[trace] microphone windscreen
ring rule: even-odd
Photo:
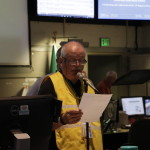
[[[79,79],[83,79],[84,78],[84,74],[80,72],[79,73],[78,71],[77,76]]]

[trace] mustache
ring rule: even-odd
[[[73,70],[73,71],[80,72],[82,72],[83,69],[81,68],[76,68],[74,69]]]

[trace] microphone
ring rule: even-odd
[[[81,80],[85,81],[87,85],[88,85],[97,92],[100,93],[95,87],[92,83],[90,83],[88,78],[84,77],[84,73],[78,72],[77,75],[77,77]]]

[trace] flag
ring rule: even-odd
[[[57,68],[56,60],[55,49],[54,44],[52,48],[51,60],[50,73],[52,73],[56,72]]]

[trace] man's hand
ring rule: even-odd
[[[74,124],[80,121],[81,118],[83,114],[84,113],[80,110],[72,110],[68,111],[61,115],[60,120],[58,123],[54,122],[53,125],[53,130],[54,130],[62,126],[62,125],[69,124]]]
[[[84,113],[80,110],[71,110],[69,111],[68,111],[61,115],[61,120],[63,124],[74,124],[80,121],[81,118],[83,114]]]

